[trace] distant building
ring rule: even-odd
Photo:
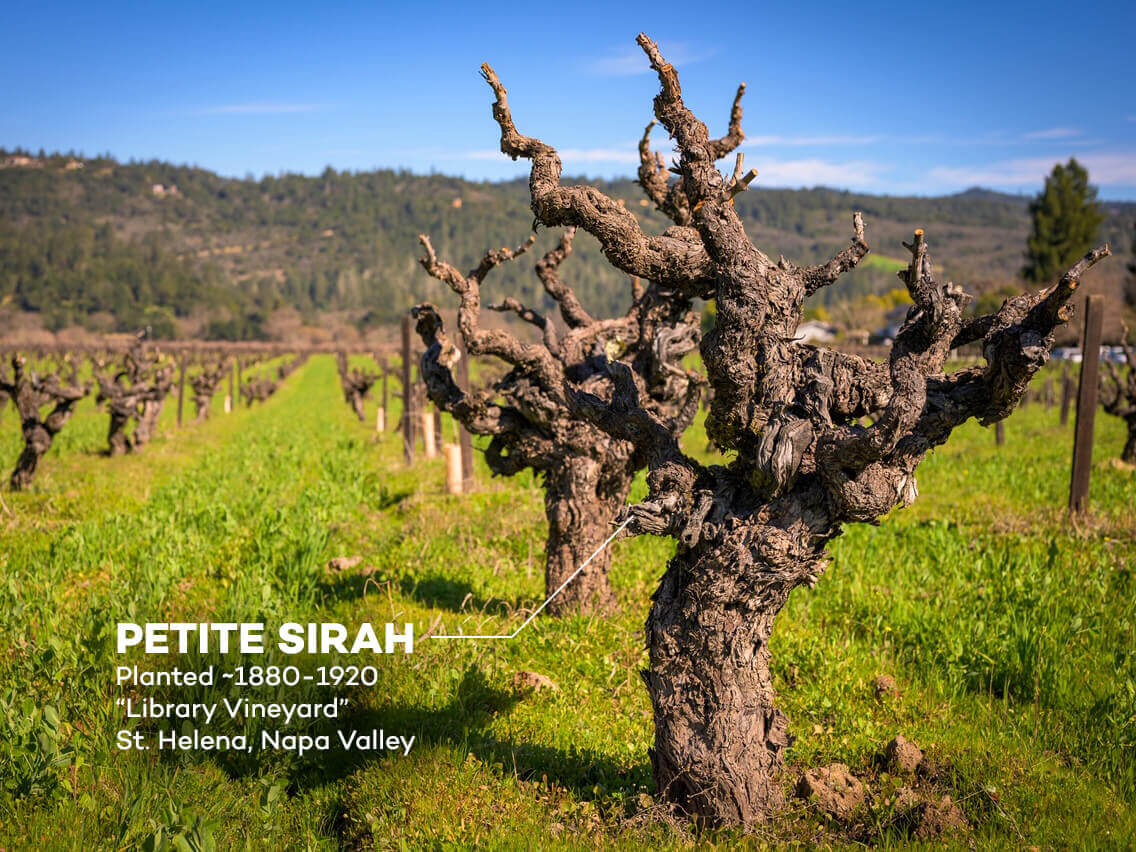
[[[157,197],[162,197],[168,195],[175,196],[179,195],[179,191],[175,184],[166,187],[159,183],[152,184],[152,194]]]
[[[80,169],[84,168],[84,163],[76,159],[71,159],[65,164],[64,169],[66,171],[71,171]]]
[[[457,209],[461,209],[463,202],[461,197],[457,197],[452,200],[451,204],[452,208]]]
[[[40,168],[44,165],[42,161],[32,157],[24,155],[11,155],[2,162],[0,162],[0,167],[7,168]]]

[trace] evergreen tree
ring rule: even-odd
[[[1044,189],[1031,204],[1032,233],[1028,241],[1027,260],[1023,273],[1027,280],[1040,283],[1050,282],[1095,245],[1104,216],[1096,201],[1097,189],[1089,184],[1089,172],[1072,157],[1066,165],[1057,164],[1046,180]]]

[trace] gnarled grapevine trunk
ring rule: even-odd
[[[40,459],[51,447],[53,435],[40,422],[24,420],[22,429],[25,445],[19,457],[10,478],[10,485],[13,491],[22,490],[31,484],[33,479]]]
[[[1101,374],[1099,384],[1099,394],[1100,402],[1105,411],[1124,420],[1128,435],[1120,459],[1128,464],[1136,464],[1136,347],[1127,342],[1128,328],[1124,326],[1122,340],[1127,365],[1127,369],[1123,372],[1111,361],[1104,361],[1105,369]]]
[[[469,354],[494,355],[514,368],[486,391],[463,390],[454,383],[451,368],[461,356],[445,334],[441,318],[431,304],[415,306],[418,333],[428,348],[421,360],[421,372],[431,401],[461,422],[471,433],[493,436],[484,458],[495,475],[512,475],[528,467],[543,477],[548,533],[546,544],[546,596],[554,593],[604,544],[627,497],[634,472],[646,463],[627,440],[616,439],[572,409],[563,392],[566,377],[600,395],[611,395],[611,373],[600,354],[610,345],[643,386],[645,401],[671,435],[681,434],[695,415],[703,384],[700,377],[681,368],[681,358],[698,344],[697,318],[686,299],[671,299],[657,287],[632,285],[633,305],[623,318],[594,320],[559,276],[559,266],[571,251],[572,230],[535,265],[546,292],[558,305],[567,331],[561,331],[552,320],[510,298],[490,309],[514,313],[540,330],[542,343],[525,343],[503,330],[484,330],[479,325],[481,281],[492,268],[525,252],[534,239],[513,250],[491,251],[468,276],[438,260],[427,237],[420,238],[428,254],[420,260],[430,274],[448,284],[461,298],[457,324]],[[602,551],[549,603],[549,613],[606,612],[615,603],[608,578],[611,554]]]
[[[74,413],[75,405],[89,392],[89,388],[79,385],[73,367],[68,381],[63,381],[57,373],[44,379],[27,370],[24,359],[14,355],[11,361],[14,374],[10,382],[6,375],[0,372],[0,388],[10,395],[20,416],[25,445],[10,478],[10,485],[13,490],[22,490],[32,483],[40,459],[49,451],[55,437]],[[53,409],[45,416],[41,416],[40,408],[53,403]]]
[[[342,389],[346,400],[360,421],[366,421],[364,402],[379,375],[354,368],[349,368],[346,353],[340,352],[337,355],[337,366]]]
[[[856,266],[869,252],[862,215],[853,214],[852,242],[825,263],[803,266],[767,255],[748,236],[733,201],[755,177],[738,154],[729,178],[714,165],[742,141],[737,97],[728,135],[716,139],[685,104],[677,72],[645,34],[637,39],[660,82],[654,113],[679,151],[672,168],[649,150],[649,126],[640,144],[640,181],[658,209],[676,223],[660,234],[648,234],[626,205],[592,187],[561,184],[561,160],[553,147],[516,129],[503,85],[488,64],[481,71],[492,89],[502,153],[531,161],[529,188],[533,213],[540,225],[581,227],[597,239],[607,260],[626,273],[649,280],[663,299],[714,298],[717,324],[699,346],[713,393],[706,433],[731,459],[708,467],[682,453],[676,435],[645,400],[650,385],[623,360],[605,364],[611,385],[604,396],[566,375],[561,392],[572,412],[633,446],[648,462],[649,497],[624,515],[630,533],[672,536],[680,543],[654,601],[647,627],[651,666],[646,676],[656,719],[655,776],[663,798],[711,825],[752,827],[779,807],[778,771],[788,739],[786,719],[774,708],[768,643],[775,617],[796,585],[812,585],[824,564],[825,547],[849,523],[870,523],[917,498],[915,470],[926,454],[971,417],[986,425],[1003,420],[1020,402],[1031,379],[1049,357],[1055,330],[1072,316],[1069,301],[1086,271],[1110,252],[1106,245],[1090,252],[1049,289],[1006,300],[996,313],[963,320],[969,297],[955,284],[937,282],[923,230],[904,245],[912,260],[899,274],[913,302],[884,363],[802,343],[796,335],[807,298]],[[950,350],[979,340],[987,364],[946,372]]]
[[[610,535],[615,519],[625,504],[633,473],[625,462],[613,471],[589,456],[568,457],[562,466],[545,473],[545,509],[549,527],[546,545],[546,589],[549,594],[560,588],[585,561],[592,557]],[[547,609],[557,615],[581,612],[606,612],[614,607],[615,599],[609,580],[610,550],[605,548],[552,600]]]
[[[778,582],[750,587],[737,576],[737,551],[745,542],[728,540],[720,546],[681,550],[671,561],[654,597],[646,628],[650,667],[643,675],[654,707],[655,745],[651,755],[655,784],[666,799],[711,825],[754,826],[783,804],[778,775],[789,741],[786,717],[775,707],[769,641],[775,618],[787,599],[788,591]]]
[[[108,454],[113,457],[126,454],[131,448],[130,439],[126,431],[132,419],[137,416],[137,402],[127,405],[120,401],[113,400],[109,403]]]
[[[159,398],[152,398],[144,401],[137,425],[133,434],[133,449],[140,449],[150,442],[157,430],[157,425],[164,403],[164,394]]]
[[[108,432],[108,454],[114,457],[141,448],[152,438],[165,398],[172,388],[175,367],[171,364],[162,365],[159,354],[146,351],[146,331],[137,335],[126,355],[121,369],[111,378],[96,368],[96,376],[99,386],[98,402],[107,401],[110,418]],[[132,420],[136,421],[134,432],[128,436],[126,430]]]
[[[211,368],[207,367],[199,374],[191,378],[191,383],[193,390],[193,400],[195,408],[195,422],[200,423],[205,421],[210,415],[212,399],[223,378],[229,369],[227,363],[220,363]]]

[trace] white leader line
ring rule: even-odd
[[[604,550],[625,527],[634,519],[629,515],[627,519],[601,544],[599,548],[580,565],[512,634],[488,635],[430,635],[431,639],[499,640],[506,640],[515,638],[575,577],[600,553]]]

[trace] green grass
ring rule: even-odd
[[[654,816],[647,749],[651,741],[650,705],[637,673],[646,663],[642,634],[648,600],[673,545],[646,537],[616,544],[612,574],[621,607],[614,618],[539,619],[511,643],[438,642],[420,638],[427,630],[509,632],[541,598],[544,525],[541,491],[530,475],[493,481],[481,465],[476,495],[446,496],[440,459],[405,468],[397,435],[379,438],[344,405],[331,357],[314,357],[266,403],[225,415],[178,430],[168,403],[158,438],[141,455],[102,458],[106,419],[88,399],[57,440],[29,493],[4,493],[0,517],[0,847],[124,848],[178,835],[189,841],[211,834],[221,847],[284,848],[614,845],[635,849],[734,843],[731,833],[703,834]],[[788,772],[838,759],[868,773],[874,752],[897,732],[920,744],[943,770],[941,782],[967,813],[983,846],[1127,847],[1136,839],[1136,596],[1133,582],[1136,474],[1110,465],[1123,443],[1122,423],[1099,416],[1091,514],[1075,527],[1064,515],[1072,429],[1057,425],[1057,411],[1033,404],[1006,422],[1007,446],[996,448],[992,431],[968,424],[920,467],[920,499],[875,527],[852,527],[833,547],[833,564],[816,589],[795,592],[773,635],[777,687],[796,736]],[[349,691],[348,727],[379,727],[419,738],[410,756],[373,759],[335,750],[313,757],[118,752],[113,739],[121,724],[113,679],[115,622],[124,621],[413,621],[419,637],[414,655],[378,658],[379,684]],[[753,842],[838,842],[841,836],[797,806]],[[512,675],[522,669],[546,674],[560,688],[536,693],[515,690]],[[9,408],[0,421],[0,459],[15,460],[18,427]],[[892,701],[877,702],[870,682],[879,672],[895,676],[901,693]],[[362,556],[357,567],[335,574],[324,566],[341,554]],[[685,440],[693,452],[706,446],[698,423]],[[907,838],[891,828],[879,840],[901,846]],[[297,662],[273,653],[248,663]]]
[[[894,273],[909,266],[909,262],[901,259],[877,253],[873,253],[864,259],[861,264],[864,268],[877,269],[887,272]]]

